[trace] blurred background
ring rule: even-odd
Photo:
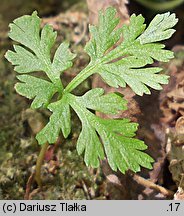
[[[171,199],[175,198],[184,199],[184,192],[178,192],[178,188],[184,188],[183,174],[184,170],[184,116],[184,70],[183,66],[184,54],[184,0],[60,0],[1,0],[0,13],[0,199],[117,199]],[[97,169],[87,168],[83,161],[83,157],[76,154],[76,141],[81,128],[80,122],[73,112],[73,131],[66,140],[61,137],[56,144],[48,149],[42,169],[42,174],[44,186],[41,192],[33,182],[30,175],[34,172],[37,155],[40,149],[34,137],[49,118],[50,113],[44,109],[36,110],[29,109],[30,101],[20,96],[15,92],[16,74],[11,66],[4,57],[5,52],[12,47],[12,42],[8,37],[9,23],[19,16],[32,13],[36,9],[42,21],[42,26],[48,22],[58,33],[57,42],[53,50],[64,40],[70,41],[72,51],[77,54],[73,68],[64,73],[64,82],[65,86],[78,72],[80,72],[90,60],[83,50],[86,43],[89,39],[88,24],[97,24],[98,10],[113,6],[117,8],[122,24],[129,24],[129,17],[132,13],[141,14],[146,18],[146,24],[158,13],[169,11],[174,12],[179,19],[174,36],[169,40],[165,42],[166,47],[175,51],[175,58],[168,64],[156,63],[165,68],[163,72],[171,76],[170,82],[161,92],[153,91],[151,96],[138,97],[134,95],[128,87],[122,92],[129,101],[129,110],[119,115],[128,117],[133,121],[139,122],[140,126],[137,136],[149,145],[147,152],[155,159],[154,169],[151,171],[144,169],[136,175],[129,172],[125,175],[112,172],[105,161],[102,162],[101,167]],[[98,76],[94,76],[87,80],[76,90],[75,94],[82,94],[92,87],[101,86],[108,91],[113,91],[103,83]],[[157,190],[148,188],[145,183],[148,179],[155,184],[168,189],[171,193],[166,195]]]

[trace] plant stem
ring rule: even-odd
[[[173,9],[178,6],[184,2],[184,0],[177,0],[166,2],[156,2],[145,0],[135,0],[144,6],[150,9],[158,11],[164,11]]]
[[[47,143],[46,143],[43,145],[42,145],[39,155],[37,159],[36,166],[35,179],[39,187],[42,187],[41,172],[41,167],[43,163],[45,154],[49,145],[48,141]]]
[[[104,63],[104,64],[109,62],[124,55],[127,51],[122,49],[122,47],[120,46],[114,49],[100,59],[95,61],[91,61],[75,78],[68,84],[64,90],[64,92],[71,92],[73,90],[85,80],[90,76],[98,71],[98,66],[99,66]],[[128,49],[128,48],[129,47],[125,48]]]
[[[66,87],[64,91],[66,92],[70,92],[74,89],[81,83],[95,72],[92,70],[97,67],[97,64],[93,64],[93,65],[90,64],[80,72]]]

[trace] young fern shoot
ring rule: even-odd
[[[47,25],[40,31],[40,19],[35,11],[31,16],[26,15],[15,20],[10,26],[10,30],[9,37],[21,45],[14,45],[14,51],[8,51],[5,56],[14,66],[14,70],[21,74],[17,76],[19,82],[15,86],[16,91],[21,95],[33,100],[31,107],[34,109],[44,107],[52,112],[48,124],[37,134],[36,138],[41,146],[46,143],[55,144],[61,130],[66,139],[71,131],[71,107],[78,116],[82,124],[82,129],[77,142],[77,150],[79,154],[84,154],[84,160],[87,166],[98,167],[100,161],[106,156],[110,167],[115,171],[120,170],[123,174],[129,169],[135,172],[140,171],[140,166],[151,169],[153,160],[150,156],[143,152],[147,147],[143,141],[134,138],[138,125],[137,123],[131,123],[129,119],[104,119],[97,116],[89,110],[101,112],[107,114],[116,114],[120,111],[127,109],[127,102],[118,94],[114,93],[104,94],[103,88],[96,88],[88,91],[82,96],[76,96],[71,92],[86,79],[94,73],[98,73],[108,85],[116,88],[129,86],[137,95],[150,94],[149,87],[158,90],[162,89],[161,84],[167,84],[169,77],[159,73],[162,69],[151,65],[155,60],[159,61],[166,62],[173,58],[173,52],[166,50],[160,41],[170,38],[175,31],[171,28],[178,22],[174,14],[167,13],[156,15],[147,28],[142,15],[137,16],[133,14],[130,19],[130,24],[117,28],[120,19],[115,17],[116,11],[114,8],[110,7],[103,11],[99,11],[99,19],[98,26],[90,26],[90,30],[91,38],[85,47],[85,50],[90,57],[90,63],[65,87],[63,86],[60,77],[65,70],[72,66],[72,61],[76,55],[71,53],[68,49],[69,45],[66,41],[60,44],[52,59],[50,53],[56,38],[56,32],[54,32],[51,26]],[[38,78],[29,73],[36,71],[42,71],[47,75],[48,79]],[[50,102],[55,93],[59,94],[57,102]],[[122,43],[117,44],[123,36]],[[116,48],[110,49],[116,45]]]

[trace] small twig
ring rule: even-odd
[[[37,194],[38,194],[39,191],[40,193],[40,188],[36,188],[38,189],[34,189],[29,195],[29,200],[32,200],[32,197]]]
[[[24,198],[25,200],[29,200],[30,198],[29,197],[31,189],[31,186],[34,181],[35,173],[32,173],[28,179],[26,186],[26,190]]]
[[[89,194],[88,189],[84,181],[83,180],[81,181],[82,183],[83,190],[86,195],[87,199],[90,200],[91,198]]]
[[[140,176],[131,172],[129,172],[133,179],[134,180],[141,185],[145,186],[143,187],[147,187],[153,189],[154,189],[161,193],[165,196],[173,197],[174,196],[174,192],[165,188],[154,183],[148,180],[147,180]]]

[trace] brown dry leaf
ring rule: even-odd
[[[42,21],[42,25],[43,27],[46,23],[47,24],[51,25],[54,29],[58,31],[63,30],[63,27],[66,25],[72,28],[72,39],[75,44],[77,44],[85,37],[87,33],[88,19],[85,13],[80,11],[81,12],[75,11],[68,11],[65,13],[61,13],[56,16],[48,18],[43,18]]]
[[[168,85],[164,87],[163,91],[160,95],[160,106],[163,113],[163,117],[161,120],[165,126],[171,127],[175,127],[176,122],[179,117],[183,115],[184,115],[184,71],[183,67],[184,63],[183,59],[173,59],[170,63],[168,67],[168,71],[170,76],[170,80]],[[174,50],[176,54],[180,52],[184,52],[184,47],[178,46],[174,48]]]
[[[98,20],[98,11],[102,9],[106,9],[107,7],[112,6],[116,8],[118,12],[119,17],[121,18],[120,25],[122,25],[124,23],[128,23],[129,21],[129,16],[128,11],[126,5],[128,4],[128,0],[87,0],[88,7],[89,11],[89,22],[92,24],[97,24]]]
[[[163,113],[163,117],[161,119],[162,124],[167,134],[166,145],[166,149],[167,157],[169,161],[169,171],[171,172],[173,180],[178,187],[178,190],[174,196],[174,200],[183,199],[184,181],[183,182],[184,168],[184,70],[183,68],[184,64],[184,60],[183,56],[184,52],[184,46],[176,46],[174,49],[176,58],[171,61],[168,66],[168,70],[170,77],[170,81],[168,85],[164,87],[164,89],[160,95],[160,106]]]

